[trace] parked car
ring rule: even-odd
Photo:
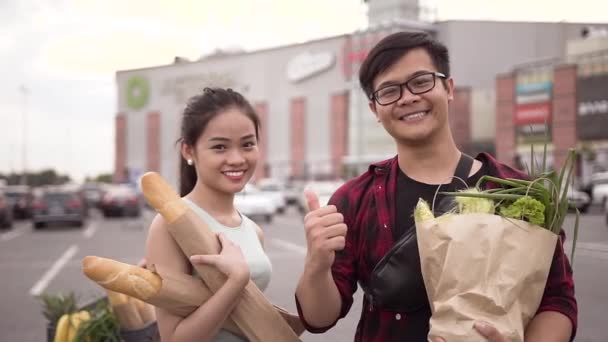
[[[125,184],[113,184],[105,187],[100,206],[102,212],[104,217],[121,216],[139,217],[141,215],[142,205],[142,200],[135,188]]]
[[[271,198],[274,203],[276,209],[276,213],[280,214],[284,214],[287,204],[287,202],[284,185],[279,181],[274,179],[263,179],[258,182],[257,186],[262,193]]]
[[[5,195],[7,199],[10,203],[13,209],[13,219],[27,219],[31,217],[32,213],[32,207],[33,197],[32,192],[30,187],[26,185],[11,185],[4,188]]]
[[[0,228],[11,228],[13,224],[13,210],[9,200],[6,197],[3,191],[0,188]]]
[[[567,194],[570,204],[577,208],[580,213],[587,213],[588,209],[591,204],[591,200],[590,196],[586,193],[572,188],[569,188],[568,194]]]
[[[82,187],[81,191],[86,202],[88,208],[98,208],[101,206],[101,202],[103,194],[103,190],[102,190],[101,186],[96,183],[85,183]]]
[[[32,221],[35,229],[40,229],[51,223],[71,224],[78,227],[83,227],[86,219],[86,210],[85,205],[79,193],[71,189],[56,187],[44,189],[40,195],[34,199],[33,204]]]
[[[244,189],[235,195],[235,205],[239,212],[252,219],[262,218],[267,223],[272,222],[274,215],[276,211],[276,207],[272,199],[257,188],[251,184],[247,184]]]
[[[593,198],[593,188],[597,185],[604,184],[608,184],[608,172],[594,172],[590,177],[582,186],[580,190],[584,191],[585,192],[590,196],[592,204],[596,203],[595,202]]]
[[[606,202],[608,202],[608,183],[600,183],[602,184],[597,184],[593,186],[592,193],[592,200],[593,204],[605,205]]]

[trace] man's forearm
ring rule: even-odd
[[[528,325],[525,332],[525,342],[566,342],[570,341],[573,327],[570,319],[566,316],[558,312],[552,311],[544,311],[535,316]]]
[[[317,274],[312,274],[306,268],[299,282],[296,291],[296,295],[300,305],[302,313],[306,322],[310,325],[321,328],[329,326],[336,321],[340,313],[341,305],[341,297],[330,271]]]

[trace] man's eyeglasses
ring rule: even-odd
[[[398,101],[402,97],[403,91],[403,87],[407,88],[409,92],[415,95],[419,95],[431,91],[435,86],[437,77],[446,79],[444,74],[437,72],[429,72],[416,75],[405,82],[401,84],[389,85],[382,88],[376,91],[372,94],[372,100],[374,100],[381,105],[389,105]]]

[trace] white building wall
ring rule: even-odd
[[[317,41],[250,53],[219,57],[211,57],[198,62],[176,64],[152,68],[117,72],[118,98],[118,112],[127,115],[127,167],[146,172],[146,114],[158,111],[161,115],[161,158],[160,171],[163,177],[173,185],[177,186],[179,148],[175,143],[179,136],[179,126],[182,112],[188,98],[199,93],[207,86],[230,87],[241,92],[253,105],[263,101],[268,107],[268,121],[263,129],[268,133],[268,161],[271,167],[271,176],[283,178],[289,176],[290,146],[290,104],[292,99],[303,96],[306,100],[306,161],[316,166],[310,171],[319,172],[329,172],[331,154],[329,117],[331,109],[331,95],[345,90],[346,86],[340,63],[344,37],[340,36]],[[304,53],[318,54],[330,52],[334,60],[328,67],[296,83],[289,80],[286,72],[288,64],[292,59]],[[129,78],[135,75],[145,77],[150,85],[149,100],[145,107],[139,110],[130,109],[127,104],[126,87]]]

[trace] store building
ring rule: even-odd
[[[564,58],[567,42],[579,36],[587,24],[472,21],[451,21],[437,22],[419,20],[423,13],[433,13],[420,5],[418,0],[369,0],[369,28],[352,33],[303,43],[250,52],[223,52],[192,61],[177,58],[172,64],[149,68],[119,71],[116,75],[118,97],[115,150],[115,180],[137,179],[144,171],[159,171],[173,186],[177,184],[179,154],[177,144],[180,116],[187,99],[207,86],[230,87],[241,92],[252,102],[262,119],[261,160],[256,175],[257,179],[267,177],[280,178],[350,177],[366,169],[368,164],[395,154],[394,144],[369,110],[368,100],[360,89],[357,77],[360,65],[371,48],[383,37],[393,32],[405,30],[427,31],[437,37],[450,49],[452,72],[456,86],[455,98],[450,107],[450,120],[456,141],[462,150],[473,154],[480,151],[498,152],[494,136],[503,129],[498,122],[496,82],[496,75],[512,70],[513,65],[550,57]],[[547,107],[533,107],[538,103],[528,102],[531,111]],[[547,96],[531,93],[531,98]]]
[[[566,56],[517,66],[510,72],[497,76],[497,133],[496,146],[498,158],[522,168],[524,162],[530,165],[532,145],[536,145],[536,158],[540,159],[541,148],[546,140],[549,152],[548,167],[559,168],[562,164],[569,148],[577,148],[580,152],[577,171],[579,183],[585,184],[593,173],[608,170],[608,29],[595,29],[597,33],[593,35],[584,34],[581,38],[569,41],[566,46]]]

